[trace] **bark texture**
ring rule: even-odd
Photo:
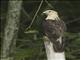
[[[20,14],[21,7],[22,1],[20,0],[13,0],[15,1],[9,0],[8,9],[8,11],[6,21],[7,19],[6,24],[4,31],[4,36],[1,50],[1,60],[13,60],[13,53],[12,55],[13,51],[14,47],[12,47],[16,44],[16,40],[15,39],[17,34],[19,22]]]
[[[64,52],[55,52],[53,47],[53,43],[50,41],[49,40],[46,36],[42,37],[44,38],[44,43],[47,56],[47,60],[65,60],[65,56]]]

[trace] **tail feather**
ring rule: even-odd
[[[53,47],[55,52],[63,52],[64,50],[65,42],[62,37],[58,37],[60,38],[55,41],[53,40],[50,41],[53,42]]]

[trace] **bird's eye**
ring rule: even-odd
[[[49,12],[51,12],[50,10]]]

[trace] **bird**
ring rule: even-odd
[[[65,41],[63,37],[64,37],[64,34],[66,30],[66,25],[64,21],[60,19],[58,12],[53,10],[47,10],[42,13],[46,16],[42,23],[43,31],[44,35],[48,37],[49,41],[53,43],[53,47],[55,52],[63,52],[64,50],[65,45]]]

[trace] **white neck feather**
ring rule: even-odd
[[[49,14],[46,19],[46,20],[50,20],[48,19],[53,20],[60,20],[58,16],[58,15],[53,14],[55,15],[51,14]]]

